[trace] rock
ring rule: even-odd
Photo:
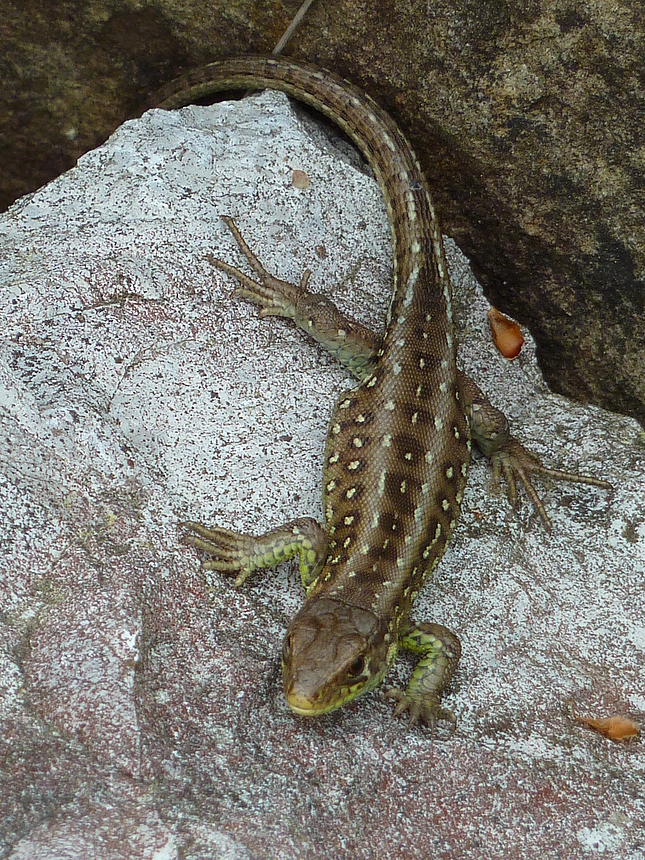
[[[430,5],[405,3],[312,5],[287,52],[341,73],[365,89],[394,114],[412,140],[426,170],[446,230],[468,256],[492,303],[529,326],[537,342],[539,361],[549,383],[563,394],[645,419],[644,205],[642,185],[643,95],[640,74],[645,24],[631,3],[571,5],[567,0],[473,4],[467,0],[436,0]],[[272,50],[295,10],[228,0],[204,5],[166,2],[163,11],[120,3],[95,3],[89,16],[83,6],[25,5],[6,13],[0,132],[4,140],[2,200],[10,201],[73,164],[79,154],[103,140],[121,120],[137,112],[153,91],[181,71],[225,55]]]
[[[282,700],[278,658],[284,629],[302,599],[294,568],[285,565],[236,591],[226,578],[200,573],[198,554],[179,543],[177,522],[187,517],[258,531],[297,515],[320,516],[321,466],[327,420],[336,397],[353,382],[325,353],[279,319],[259,320],[256,310],[231,298],[231,283],[207,263],[208,253],[245,265],[219,215],[231,214],[268,269],[295,281],[309,265],[313,284],[366,324],[381,325],[389,295],[391,264],[385,211],[376,184],[275,93],[235,103],[148,114],[121,127],[105,146],[84,156],[76,168],[11,208],[0,220],[1,546],[0,853],[16,858],[310,858],[406,858],[412,856],[577,856],[591,848],[636,857],[643,748],[612,749],[612,768],[607,768],[606,740],[575,725],[564,704],[573,698],[581,711],[643,715],[644,633],[643,443],[636,422],[551,396],[538,373],[529,332],[520,358],[506,363],[490,343],[485,301],[462,256],[450,246],[463,364],[511,418],[517,435],[550,464],[596,473],[616,485],[615,496],[587,487],[541,487],[555,530],[548,536],[526,502],[517,513],[487,493],[491,477],[485,460],[474,463],[456,537],[428,589],[419,597],[415,616],[444,622],[460,635],[465,652],[447,702],[460,719],[453,738],[391,720],[392,706],[380,690],[333,714],[308,722],[292,715]],[[294,188],[293,171],[308,175],[308,189]],[[407,670],[402,660],[387,681],[395,684]]]

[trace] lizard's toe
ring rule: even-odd
[[[395,700],[397,704],[393,712],[393,717],[399,716],[408,710],[410,726],[420,721],[424,722],[433,732],[439,720],[451,723],[453,733],[456,727],[456,718],[453,711],[439,707],[439,700],[435,697],[420,697],[414,696],[398,688],[391,688],[384,694],[389,698]]]

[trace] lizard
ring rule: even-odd
[[[279,90],[313,107],[336,123],[357,146],[370,165],[385,198],[393,244],[393,289],[382,336],[345,316],[328,298],[308,291],[309,271],[296,286],[270,275],[251,251],[231,218],[224,218],[255,277],[211,255],[211,264],[239,282],[234,294],[260,307],[260,316],[278,316],[292,321],[339,360],[360,383],[337,398],[329,425],[323,471],[323,526],[311,517],[300,517],[258,536],[193,521],[182,522],[184,541],[209,555],[202,567],[234,576],[238,588],[255,572],[297,556],[306,601],[288,625],[281,656],[284,695],[291,710],[300,716],[317,716],[337,709],[380,684],[401,649],[419,656],[406,689],[394,688],[387,693],[396,700],[395,715],[408,711],[411,722],[423,721],[433,729],[440,719],[455,725],[454,713],[441,706],[442,693],[452,677],[462,652],[458,637],[441,624],[411,620],[411,607],[443,555],[458,520],[473,442],[492,460],[494,481],[503,473],[512,505],[517,501],[516,481],[522,482],[545,527],[550,529],[549,517],[529,478],[531,472],[610,489],[606,481],[547,468],[512,436],[505,416],[457,366],[450,279],[440,229],[428,186],[416,155],[393,119],[370,97],[332,73],[288,59],[246,56],[215,62],[175,80],[164,88],[155,107],[175,109],[222,90]]]

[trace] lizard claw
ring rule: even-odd
[[[239,588],[251,575],[258,570],[276,566],[298,554],[301,579],[305,588],[309,589],[315,580],[326,556],[327,541],[325,532],[314,519],[303,517],[289,522],[258,536],[238,532],[216,526],[208,527],[193,521],[186,521],[179,524],[184,530],[182,541],[204,552],[212,558],[203,562],[201,568],[235,576],[235,586]]]
[[[530,475],[535,474],[563,481],[590,485],[609,490],[614,489],[607,481],[543,466],[540,460],[511,435],[508,421],[502,411],[493,406],[474,381],[460,371],[459,376],[460,391],[464,401],[466,414],[469,418],[472,437],[483,454],[491,459],[494,485],[498,485],[502,474],[506,482],[508,500],[514,508],[518,505],[517,482],[521,483],[546,529],[551,530],[551,523],[543,504],[531,481]]]
[[[260,308],[260,317],[277,316],[289,319],[296,319],[298,302],[305,292],[311,273],[309,269],[305,270],[299,286],[295,286],[272,275],[265,269],[257,257],[251,250],[232,219],[226,215],[222,217],[256,276],[256,280],[235,267],[209,254],[206,259],[216,268],[240,282],[233,292],[234,297],[244,299]]]
[[[439,704],[439,698],[435,696],[417,697],[395,687],[386,691],[385,695],[398,703],[393,712],[393,718],[409,710],[409,724],[413,725],[420,721],[424,722],[433,733],[439,719],[450,723],[452,727],[451,734],[456,730],[456,718],[453,712],[448,709],[441,708]]]
[[[543,503],[533,485],[530,475],[537,474],[558,480],[591,485],[609,490],[614,489],[609,482],[592,477],[544,467],[538,457],[529,451],[516,439],[509,435],[503,447],[491,453],[494,484],[498,484],[502,473],[506,482],[508,500],[513,507],[517,507],[517,480],[521,483],[546,529],[551,531],[551,522]]]
[[[207,553],[212,558],[202,562],[202,568],[208,570],[215,570],[221,573],[235,576],[235,586],[240,587],[256,568],[252,563],[251,554],[253,539],[246,535],[230,530],[219,527],[213,527],[209,528],[197,522],[191,521],[185,521],[178,524],[185,531],[181,538],[183,542]]]

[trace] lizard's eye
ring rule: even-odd
[[[291,636],[287,635],[284,640],[283,644],[282,653],[282,661],[287,663],[291,652]]]
[[[348,675],[351,679],[357,677],[363,673],[365,666],[365,661],[363,657],[356,657],[350,665],[348,671]]]

